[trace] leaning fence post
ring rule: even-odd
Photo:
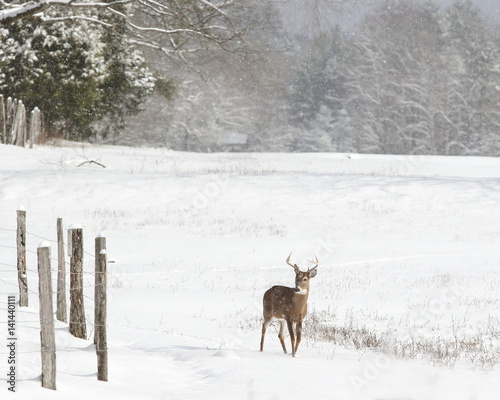
[[[53,312],[52,297],[52,289],[50,263],[51,252],[50,246],[47,242],[43,242],[39,246],[37,251],[38,261],[39,289],[40,311],[40,327],[41,349],[42,375],[41,373],[42,387],[50,389],[56,390],[56,355]]]
[[[66,277],[65,256],[64,249],[63,226],[63,220],[59,217],[57,220],[57,232],[58,254],[58,266],[57,289],[57,309],[56,314],[58,320],[67,323],[66,286]]]
[[[81,228],[76,226],[70,229],[71,242],[70,281],[70,324],[69,322],[70,333],[74,336],[78,338],[86,339],[86,326],[84,306],[83,285],[83,232]]]
[[[6,107],[6,131],[4,144],[13,144],[12,131],[13,122],[15,113],[15,107],[16,101],[10,97],[7,98]]]
[[[1,93],[0,96],[0,143],[5,143],[6,135],[6,117],[5,104],[4,97]]]
[[[107,283],[107,256],[105,246],[105,237],[96,237],[96,250],[99,242],[99,247],[103,246],[100,250],[98,255],[96,258],[96,295],[95,299],[96,309],[95,334],[98,369],[98,380],[103,381],[108,381],[108,363],[107,342],[106,323],[107,315],[106,311],[107,307],[106,303],[107,299],[106,291]]]
[[[26,267],[26,211],[21,208],[17,210],[17,259],[18,279],[20,296],[19,299],[19,305],[22,307],[28,307],[28,287]]]

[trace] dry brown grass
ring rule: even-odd
[[[454,324],[450,332],[436,332],[432,334],[417,331],[402,332],[396,333],[392,330],[379,331],[358,323],[354,319],[352,315],[348,315],[343,325],[335,325],[335,316],[327,313],[310,312],[304,324],[304,337],[311,342],[327,342],[356,350],[371,350],[384,352],[392,357],[400,359],[420,359],[427,360],[433,363],[453,367],[457,362],[462,361],[479,368],[488,369],[500,363],[500,322],[492,317],[483,329],[478,329],[474,332],[468,333],[458,324]]]

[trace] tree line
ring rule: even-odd
[[[240,149],[251,151],[329,151],[395,154],[500,155],[500,115],[497,109],[500,98],[500,31],[468,0],[458,0],[443,10],[432,0],[383,0],[346,32],[342,27],[325,28],[325,15],[340,12],[357,0],[294,0],[303,5],[301,19],[321,30],[295,31],[284,17],[282,2],[249,0],[210,2],[201,0],[141,1],[106,1],[90,11],[80,3],[76,12],[56,7],[58,3],[44,12],[0,24],[0,92],[24,99],[43,109],[50,134],[78,140],[108,141],[131,144],[149,144],[187,151],[226,151],[228,134],[247,134],[248,141]]]
[[[227,150],[224,139],[229,131],[248,134],[248,143],[243,149],[253,151],[309,152],[325,151],[395,154],[483,155],[500,156],[500,34],[493,22],[487,20],[471,1],[458,0],[444,10],[433,1],[394,1],[386,0],[370,11],[348,33],[338,27],[309,36],[283,30],[283,21],[274,20],[272,35],[266,36],[262,31],[255,33],[259,40],[267,44],[264,63],[226,61],[224,74],[219,72],[207,81],[189,80],[180,84],[179,89],[183,95],[174,99],[166,109],[149,108],[149,119],[163,122],[152,127],[146,140],[174,149],[196,151],[214,151]],[[133,125],[129,131],[133,136],[137,129]]]
[[[297,149],[315,151],[324,150],[395,154],[489,155],[500,155],[500,37],[497,31],[491,28],[470,1],[457,1],[443,11],[431,0],[424,3],[387,1],[378,9],[366,16],[360,30],[352,37],[348,37],[339,30],[321,36],[312,45],[308,56],[300,64],[288,95],[288,105],[293,123],[301,131],[297,138]]]

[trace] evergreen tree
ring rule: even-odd
[[[87,139],[96,135],[103,129],[99,124],[105,118],[114,125],[127,113],[137,112],[137,106],[154,86],[154,79],[139,54],[123,44],[123,37],[118,35],[112,41],[101,25],[91,24],[82,19],[75,22],[56,22],[45,25],[34,19],[9,24],[6,28],[0,30],[1,39],[0,46],[0,90],[4,95],[22,99],[29,108],[39,107],[44,114],[45,126],[49,134],[60,136],[70,139]]]
[[[297,67],[294,80],[287,96],[288,110],[293,124],[301,129],[303,137],[297,141],[298,150],[307,151],[330,151],[336,147],[332,141],[337,134],[334,130],[334,124],[338,129],[340,124],[336,124],[345,113],[344,106],[347,94],[348,71],[347,56],[348,49],[341,31],[338,28],[328,34],[322,35],[316,39],[312,45],[308,55]]]
[[[291,86],[288,96],[288,106],[291,119],[296,125],[305,127],[309,121],[315,117],[321,106],[325,102],[326,92],[326,88],[329,77],[324,72],[329,55],[328,48],[329,43],[329,38],[325,35],[316,40],[312,46],[307,57],[301,62],[297,68],[295,78]]]
[[[100,87],[103,99],[102,110],[103,118],[93,124],[93,130],[102,137],[114,136],[124,129],[126,116],[134,115],[141,111],[140,107],[146,96],[150,94],[155,86],[155,79],[147,67],[144,59],[139,51],[133,48],[125,38],[131,34],[130,29],[125,20],[117,16],[103,13],[99,18],[108,25],[101,28],[102,34],[101,38],[103,45],[102,57],[103,57],[107,73]],[[116,5],[115,9],[123,14],[130,5]]]
[[[9,25],[8,29],[2,29],[0,68],[2,73],[0,77],[0,90],[4,95],[22,99],[29,108],[39,107],[44,113],[46,128],[53,133],[64,129],[70,137],[75,137],[92,121],[99,112],[100,97],[98,87],[104,79],[104,60],[100,55],[102,48],[99,38],[100,34],[98,30],[88,29],[81,23],[76,24],[70,29],[63,23],[57,23],[46,26],[24,21]]]

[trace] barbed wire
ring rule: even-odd
[[[1,279],[0,277],[0,282],[16,287],[18,290],[18,283],[16,282],[19,272],[16,264],[0,263],[1,266],[12,267],[12,270],[0,270],[3,273],[15,273],[16,277]],[[65,292],[63,293],[91,288],[95,288],[106,284],[104,282],[99,284],[94,284],[84,285],[80,287],[74,288],[69,287],[64,290],[58,291],[53,291],[50,293],[42,294],[42,296],[53,296]],[[109,327],[110,324],[96,325],[85,316],[85,322],[75,321],[69,321],[67,325],[78,324],[85,324],[89,326],[92,332],[99,326]],[[95,277],[97,273],[107,274],[107,272],[94,272],[84,271],[78,272],[64,271],[69,275],[73,274],[78,275],[80,274],[96,278]],[[46,241],[54,243],[58,243],[58,241],[27,231],[26,232],[27,235],[33,236]],[[27,327],[31,324],[41,323],[37,320],[35,321],[26,321],[22,322],[16,321],[17,325]],[[15,233],[17,233],[17,229],[9,229],[0,227],[0,231]],[[95,304],[95,299],[83,293],[83,298]],[[0,247],[10,249],[17,250],[17,246],[15,246],[0,244]],[[28,289],[28,293],[35,296],[40,297],[40,294],[36,291],[32,289]],[[24,272],[28,273],[28,272],[37,274],[38,270],[27,267]],[[59,271],[59,265],[50,267],[51,272],[55,273]],[[30,249],[25,249],[26,253],[37,255],[38,252]],[[83,249],[83,253],[95,259],[95,255]],[[0,292],[0,295],[13,295],[13,292]],[[51,260],[59,263],[59,259],[54,257],[50,257]],[[68,261],[64,260],[64,264],[66,267],[70,264]],[[66,311],[70,311],[70,307],[66,305]],[[57,279],[52,275],[52,282]],[[7,308],[1,307],[0,308],[1,309],[7,310]],[[7,282],[10,279],[15,282]],[[6,302],[0,302],[4,304],[9,304]],[[37,350],[33,352],[38,352],[41,350]],[[22,352],[19,354],[23,354],[27,352]]]
[[[29,231],[25,232],[29,235],[36,237],[43,240],[55,243],[58,243],[58,241],[56,240],[46,238],[30,232]]]
[[[0,272],[18,272],[17,267],[16,265],[4,263],[0,263],[0,265],[8,266],[14,268],[11,270],[0,270]],[[101,271],[95,272],[86,271],[82,270],[81,273],[84,275],[88,275],[95,276],[95,274],[104,273],[106,272],[99,272]],[[32,268],[26,268],[26,272],[29,272],[37,274],[38,272],[39,271]],[[51,272],[58,272],[59,270],[58,266],[52,266],[51,264],[51,269],[50,267]],[[80,274],[80,272],[73,272],[69,271],[65,271],[66,275],[76,274]],[[69,263],[65,263],[66,266],[69,266]]]
[[[104,286],[104,282],[100,284],[96,284],[86,285],[81,287],[71,288],[66,289],[68,290],[54,291],[50,292],[52,293],[42,294],[42,296],[49,296],[55,295],[59,293],[65,293],[66,291],[81,290],[87,288],[93,288],[97,287]],[[30,293],[34,295],[39,296],[39,293],[31,289],[28,289],[28,293]],[[15,283],[6,282],[2,279],[0,279],[3,282],[17,287],[19,286]],[[12,295],[12,293],[6,292],[0,292],[0,295]],[[94,302],[95,300],[92,298],[84,294],[83,296]]]
[[[26,230],[26,234],[29,235],[36,237],[40,239],[54,243],[58,243],[58,241],[56,240],[47,238],[31,232]],[[17,233],[17,230],[13,229],[0,228],[1,231],[5,231],[10,232]],[[94,258],[95,258],[95,255],[90,252],[89,252],[84,249],[83,252],[88,255]],[[16,246],[12,246],[0,245],[0,247],[10,248],[14,249],[18,249],[17,248]],[[30,252],[35,254],[37,253],[30,250]]]

